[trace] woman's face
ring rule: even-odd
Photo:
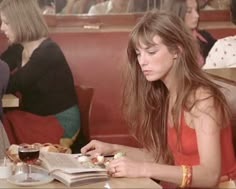
[[[15,40],[15,35],[9,23],[8,22],[7,18],[5,17],[3,13],[0,14],[1,19],[2,23],[1,21],[1,32],[2,30],[8,39],[10,43],[13,43]]]
[[[155,81],[160,79],[161,80],[166,84],[166,77],[170,71],[173,66],[174,62],[174,59],[178,56],[174,53],[171,53],[168,49],[162,42],[161,38],[160,37],[156,35],[153,39],[155,45],[149,47],[142,43],[140,43],[140,47],[136,49],[137,58],[142,71],[144,75],[148,81]]]
[[[197,1],[195,0],[186,0],[187,10],[185,16],[185,20],[184,20],[187,26],[191,29],[196,29],[198,25],[199,18],[199,14],[197,9],[198,9]]]

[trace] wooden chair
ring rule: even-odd
[[[80,153],[80,149],[87,143],[88,143],[90,139],[89,128],[89,122],[90,114],[92,106],[92,100],[94,93],[94,89],[92,88],[76,85],[75,88],[76,91],[78,104],[80,112],[80,118],[81,122],[79,134],[77,136],[74,142],[71,147],[72,153]]]

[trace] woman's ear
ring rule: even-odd
[[[173,56],[174,59],[177,59],[179,54],[182,52],[182,49],[179,45],[178,48],[174,53]]]
[[[178,55],[177,51],[176,53],[174,53],[173,59],[177,59]]]

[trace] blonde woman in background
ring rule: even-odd
[[[67,138],[71,139],[79,130],[80,126],[80,114],[77,101],[72,73],[64,55],[58,44],[49,38],[47,25],[38,6],[37,1],[31,0],[3,0],[0,5],[1,30],[6,36],[10,46],[1,54],[1,58],[8,64],[11,72],[10,79],[7,88],[7,93],[20,93],[21,101],[20,107],[16,110],[9,110],[5,115],[5,122],[6,130],[11,138],[11,143],[29,143],[40,142],[45,143],[49,142],[54,143],[59,143],[61,138]]]

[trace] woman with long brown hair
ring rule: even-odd
[[[234,152],[232,142],[232,133],[230,123],[230,111],[224,96],[216,84],[211,81],[198,65],[198,45],[192,34],[181,19],[170,13],[160,12],[147,12],[144,17],[140,20],[131,32],[127,49],[129,64],[127,64],[127,76],[125,80],[123,106],[124,114],[130,126],[131,134],[135,137],[143,148],[136,148],[114,144],[110,144],[94,140],[82,148],[81,152],[87,154],[94,154],[98,153],[103,155],[112,154],[122,151],[126,153],[126,156],[111,161],[107,167],[110,174],[115,177],[148,177],[184,187],[216,187],[222,178],[234,178],[233,173],[236,173],[236,166]]]

